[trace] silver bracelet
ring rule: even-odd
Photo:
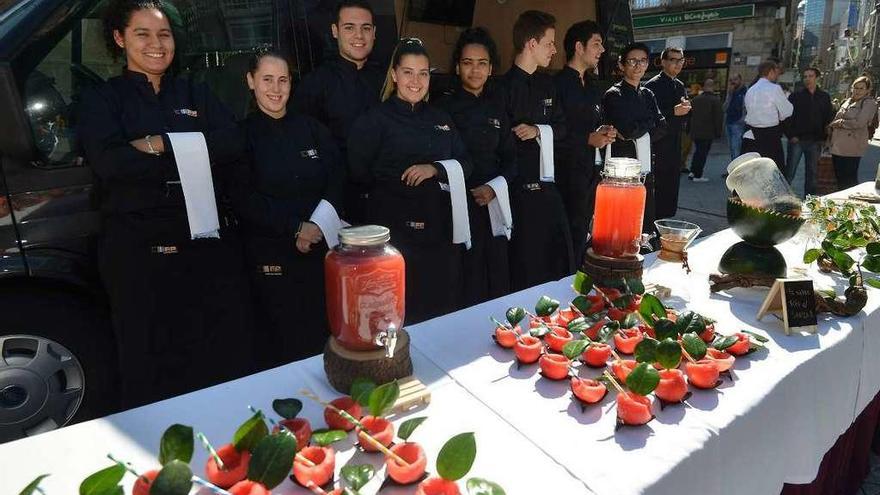
[[[151,142],[152,135],[147,135],[145,138],[147,145],[150,154],[157,156],[161,155],[160,154],[159,152],[155,150]]]

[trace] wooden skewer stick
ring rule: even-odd
[[[695,361],[691,355],[682,347],[682,349],[681,350],[686,359],[692,363],[696,363],[696,359]]]
[[[313,493],[317,495],[328,495],[328,493],[319,486],[313,481],[309,480],[305,486],[308,489]]]
[[[623,361],[621,357],[617,354],[615,350],[612,347],[611,352],[612,356],[618,361]]]
[[[221,471],[225,471],[226,468],[222,460],[216,451],[202,432],[197,432],[196,436],[201,442],[206,450],[207,450],[214,460],[218,467]]]
[[[338,414],[348,421],[354,424],[362,429],[366,429],[360,421],[347,412],[336,407],[328,402],[323,401],[314,393],[307,389],[301,389],[300,393],[306,397],[330,409]]]
[[[406,467],[411,466],[408,462],[387,448],[387,447],[363,430],[359,430],[358,436],[366,441],[387,456],[391,458],[400,465]]]
[[[130,464],[117,459],[110,453],[108,453],[107,456],[110,460],[117,464],[121,466],[128,472],[132,474],[138,478],[142,478],[145,482],[149,482],[149,479],[143,476],[133,469]]]
[[[606,370],[603,373],[616,389],[621,394],[625,393],[624,389],[621,386],[613,376]]]
[[[295,459],[305,464],[309,467],[314,467],[318,465],[300,453],[296,453]]]

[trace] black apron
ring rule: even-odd
[[[464,289],[464,306],[470,306],[503,296],[510,292],[510,282],[508,248],[508,239],[504,236],[493,236],[491,229],[491,224],[487,206],[479,206],[469,193],[468,206],[472,245],[470,249],[465,251],[463,263]]]
[[[751,129],[755,139],[742,138],[741,153],[756,152],[762,156],[773,159],[779,169],[783,170],[785,166],[784,153],[781,142],[782,134],[782,129],[780,125],[766,128],[755,128],[750,126],[746,126],[747,131]]]

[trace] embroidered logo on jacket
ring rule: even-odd
[[[318,159],[319,157],[318,150],[316,149],[310,149],[306,150],[302,150],[299,155],[303,158]]]
[[[551,107],[553,104],[553,99],[551,98],[547,98],[542,101],[542,105],[545,107]]]
[[[435,125],[434,128],[436,130],[443,131],[447,132],[451,130],[450,126],[445,124],[443,125]]]
[[[173,111],[175,115],[183,115],[195,118],[199,117],[198,116],[198,112],[195,110],[184,108],[182,109],[176,109]]]
[[[488,121],[489,125],[497,129],[501,129],[501,123],[500,119],[494,118],[489,118]]]

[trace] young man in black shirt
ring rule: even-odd
[[[347,157],[347,141],[353,122],[370,108],[379,104],[385,74],[381,67],[368,61],[375,39],[375,29],[372,6],[366,0],[343,0],[336,7],[335,21],[331,26],[332,35],[338,42],[338,56],[309,73],[296,88],[292,100],[293,110],[312,116],[329,128],[343,157]],[[346,186],[344,206],[344,216],[352,223],[362,223],[365,208],[366,194],[362,189],[349,182]]]
[[[657,218],[668,218],[676,215],[682,163],[681,150],[681,137],[682,127],[691,109],[684,84],[677,77],[685,63],[683,49],[671,47],[664,49],[661,55],[662,71],[645,83],[645,87],[652,90],[659,108],[667,123],[666,135],[654,143],[655,166],[654,170],[655,180],[656,214]]]
[[[600,126],[599,105],[602,94],[596,84],[591,80],[604,49],[600,27],[593,21],[587,20],[571,25],[563,39],[568,64],[554,77],[559,104],[565,113],[567,130],[565,138],[556,142],[555,154],[557,183],[562,194],[571,230],[575,260],[581,260],[585,251],[593,212],[595,191],[598,184],[599,174],[594,165],[596,148],[603,148],[617,136],[613,126]]]
[[[636,147],[636,140],[648,134],[652,146],[665,135],[667,124],[650,89],[643,87],[640,82],[649,63],[649,50],[644,44],[634,43],[624,48],[619,58],[618,66],[624,78],[607,90],[602,99],[603,123],[614,126],[617,132],[617,139],[612,145],[612,156],[637,158]],[[647,193],[642,231],[654,232],[653,222],[656,218],[654,196],[654,172],[646,174],[645,185]]]
[[[555,18],[548,13],[532,10],[521,13],[514,26],[513,32],[516,54],[513,67],[500,79],[500,89],[506,99],[507,113],[515,136],[518,174],[511,187],[511,206],[514,226],[510,246],[511,274],[511,289],[516,291],[552,280],[557,280],[573,272],[574,268],[570,232],[562,198],[554,182],[552,153],[553,142],[565,138],[564,113],[557,101],[557,96],[552,77],[538,71],[538,67],[548,67],[555,52]]]
[[[784,173],[787,180],[791,183],[795,175],[802,155],[805,163],[805,177],[804,194],[816,194],[816,178],[817,166],[822,144],[826,138],[826,128],[831,121],[835,113],[828,93],[818,88],[817,83],[820,73],[818,69],[811,67],[804,70],[803,75],[803,88],[791,94],[787,99],[792,103],[794,110],[788,121],[788,142],[787,161]]]

